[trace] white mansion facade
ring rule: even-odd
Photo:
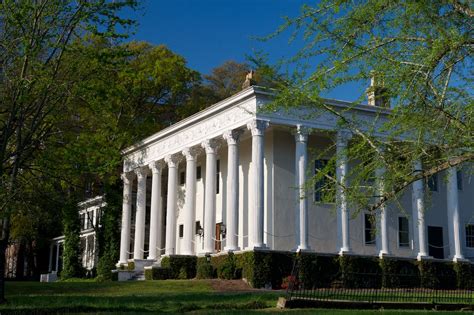
[[[270,101],[272,94],[265,89],[252,85],[238,93],[133,145],[123,151],[124,161],[122,178],[124,182],[120,256],[119,264],[126,264],[132,259],[136,265],[150,265],[164,255],[200,255],[260,249],[292,251],[299,250],[327,253],[350,253],[368,255],[387,255],[418,258],[433,257],[453,260],[474,259],[474,185],[463,172],[452,169],[447,172],[447,181],[442,180],[443,174],[435,177],[428,188],[419,180],[401,197],[397,206],[388,203],[379,213],[376,228],[369,212],[353,215],[343,190],[337,191],[337,203],[322,203],[319,195],[296,188],[303,187],[309,175],[308,170],[313,170],[325,160],[310,160],[310,152],[334,147],[332,154],[338,153],[336,176],[339,182],[348,183],[347,174],[352,162],[343,154],[350,141],[351,134],[338,128],[336,117],[326,113],[305,119],[302,113],[258,111],[261,106]],[[359,105],[327,99],[327,104],[339,109],[347,109],[347,114],[371,123],[390,110],[372,105]],[[417,169],[423,166],[419,163],[413,167]]]

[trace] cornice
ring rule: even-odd
[[[170,126],[158,132],[131,146],[126,148],[121,151],[121,155],[127,155],[149,145],[183,129],[215,114],[238,103],[255,96],[258,94],[263,94],[271,95],[255,86],[251,86],[248,88],[243,90],[236,94],[213,105]]]

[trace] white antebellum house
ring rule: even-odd
[[[474,259],[474,185],[461,170],[452,169],[447,172],[447,182],[442,174],[433,177],[428,186],[419,180],[401,197],[397,206],[389,204],[378,213],[377,229],[370,213],[361,213],[354,217],[343,191],[337,191],[336,203],[322,203],[320,194],[299,189],[306,181],[309,173],[325,163],[324,159],[313,160],[308,152],[334,147],[332,154],[338,153],[336,176],[341,183],[348,183],[347,173],[352,164],[343,153],[350,143],[351,133],[337,127],[337,118],[328,113],[307,119],[301,112],[259,111],[262,106],[271,100],[272,94],[269,90],[256,86],[250,86],[236,94],[137,143],[123,151],[123,209],[121,229],[120,265],[133,260],[136,268],[152,264],[163,255],[201,255],[230,251],[245,251],[259,249],[291,251],[300,250],[324,253],[350,253],[368,255],[387,255],[418,258],[431,257],[454,260]],[[367,122],[368,126],[391,110],[375,105],[374,98],[369,97],[369,105],[358,105],[329,99],[326,103],[338,109],[348,109],[347,113]],[[423,166],[418,162],[414,169],[419,169]]]
[[[80,223],[81,261],[83,267],[89,272],[97,266],[98,260],[98,253],[97,249],[98,243],[96,235],[96,229],[100,223],[102,208],[106,206],[105,198],[102,196],[97,196],[78,203]],[[58,273],[62,270],[62,259],[65,237],[64,235],[52,239],[50,244],[49,257],[48,274],[41,274],[41,281],[47,282],[56,281]]]

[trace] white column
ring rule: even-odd
[[[196,157],[199,151],[195,148],[185,148],[182,152],[186,159],[186,173],[185,194],[184,219],[184,228],[182,248],[182,254],[187,255],[194,255],[194,248],[193,244],[194,238],[195,213],[196,197]]]
[[[141,167],[135,170],[137,177],[137,195],[135,223],[134,250],[134,259],[143,259],[144,255],[145,224],[146,204],[146,185],[148,169],[149,168]]]
[[[166,230],[165,251],[165,255],[169,256],[175,254],[176,244],[176,219],[177,197],[178,166],[181,157],[177,154],[174,155],[169,155],[165,157],[165,161],[168,165],[168,190],[167,197]]]
[[[344,188],[348,186],[347,175],[348,164],[347,149],[348,141],[350,137],[350,133],[346,131],[338,131],[336,139],[336,149],[337,159],[336,178],[338,183],[336,192],[337,214],[337,224],[339,247],[340,245],[339,254],[349,253],[351,251],[350,247],[349,228],[349,215],[347,207],[347,200],[346,193]]]
[[[164,164],[160,161],[156,161],[149,164],[149,168],[151,169],[152,173],[151,205],[150,222],[149,245],[149,251],[147,259],[156,260],[160,256],[161,252],[158,251],[158,248],[161,247],[161,239],[162,217],[161,187],[161,181],[162,171]]]
[[[121,232],[120,257],[118,264],[125,264],[128,262],[130,246],[131,215],[132,191],[132,187],[131,187],[133,179],[133,172],[122,174],[123,186],[123,198]]]
[[[203,142],[201,146],[205,149],[206,155],[206,166],[205,189],[205,198],[204,205],[205,203],[204,216],[204,253],[213,253],[215,248],[214,244],[215,232],[216,198],[216,153],[218,145],[216,140],[210,139]]]
[[[413,221],[415,225],[413,230],[416,231],[417,246],[416,248],[418,251],[417,255],[417,259],[420,260],[428,256],[427,235],[425,222],[424,215],[425,210],[424,201],[424,188],[423,179],[420,179],[412,183],[413,194],[412,192],[412,211]],[[419,174],[422,170],[422,164],[419,160],[414,163],[414,173]]]
[[[464,260],[464,257],[462,253],[461,236],[460,226],[459,205],[458,195],[457,178],[457,171],[455,167],[452,167],[447,170],[448,175],[447,190],[447,202],[449,241],[450,255],[453,261]]]
[[[251,132],[252,136],[252,158],[253,178],[249,181],[253,192],[253,204],[250,209],[252,212],[248,214],[253,216],[253,225],[249,230],[249,248],[265,248],[264,239],[264,133],[269,124],[267,121],[259,120],[253,120],[246,125]]]
[[[58,272],[59,270],[59,260],[60,248],[60,244],[58,241],[56,244],[56,267],[55,271]]]
[[[48,272],[52,272],[52,264],[53,254],[54,244],[52,243],[50,244],[49,257]]]
[[[238,245],[238,240],[237,236],[239,203],[239,151],[238,144],[239,138],[242,133],[242,130],[230,130],[225,132],[223,136],[228,145],[228,164],[227,187],[227,202],[226,227],[227,231],[226,236],[227,242],[225,249],[227,251],[235,251],[239,250]]]
[[[296,208],[298,217],[296,229],[298,232],[299,238],[297,241],[297,250],[299,251],[311,249],[308,244],[308,202],[305,187],[306,183],[307,161],[307,148],[308,130],[300,125],[298,125],[295,135],[296,146],[295,153],[295,181],[297,206]]]
[[[379,207],[377,216],[378,216],[379,227],[380,237],[377,237],[377,247],[379,250],[379,257],[382,258],[390,254],[389,250],[388,231],[388,218],[387,209],[385,203]],[[377,192],[379,196],[383,195],[385,190],[384,183],[384,178],[385,168],[377,168],[375,172],[376,174],[377,188]]]

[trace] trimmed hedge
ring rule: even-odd
[[[197,268],[196,277],[198,279],[210,279],[214,277],[214,272],[213,267],[211,263],[207,261],[207,257],[198,257],[197,260],[197,265],[196,270]]]
[[[338,258],[332,255],[322,255],[303,253],[298,257],[300,266],[299,273],[299,280],[302,282],[305,289],[331,287],[335,281],[339,279],[340,275],[339,268],[340,270]]]
[[[341,276],[342,283],[345,288],[380,288],[382,284],[382,270],[379,264],[379,257],[355,256],[343,255],[338,258],[340,267]]]
[[[456,282],[457,288],[464,289],[473,289],[474,287],[474,264],[473,264],[466,262],[459,262],[453,264],[453,268],[456,274]]]
[[[163,280],[170,279],[171,270],[170,268],[160,267],[153,267],[150,269],[145,269],[145,280]]]
[[[196,277],[196,272],[197,256],[174,255],[170,255],[172,256],[164,257],[161,261],[161,266],[165,268],[169,268],[170,272],[170,277],[168,278],[175,279],[191,279]]]
[[[280,289],[284,279],[288,279],[291,274],[296,258],[299,265],[299,283],[306,289],[330,287],[361,288],[400,288],[419,287],[439,289],[474,288],[474,264],[468,263],[456,263],[433,260],[424,260],[419,262],[413,259],[386,257],[382,259],[372,256],[343,255],[345,256],[311,253],[302,253],[298,255],[292,252],[259,251],[212,256],[208,262],[208,257],[184,256],[175,255],[163,258],[161,262],[162,268],[154,268],[145,272],[145,279],[188,279],[193,278],[206,279],[218,277],[222,279],[237,279],[244,278],[253,288],[271,287],[275,289]]]
[[[418,262],[418,266],[420,271],[420,283],[423,288],[440,289],[457,289],[457,276],[455,271],[453,267],[453,263],[449,262],[430,260],[423,260]]]
[[[382,287],[387,288],[420,287],[420,271],[415,261],[406,259],[398,259],[385,257],[382,259],[380,259],[380,266],[382,270]]]

